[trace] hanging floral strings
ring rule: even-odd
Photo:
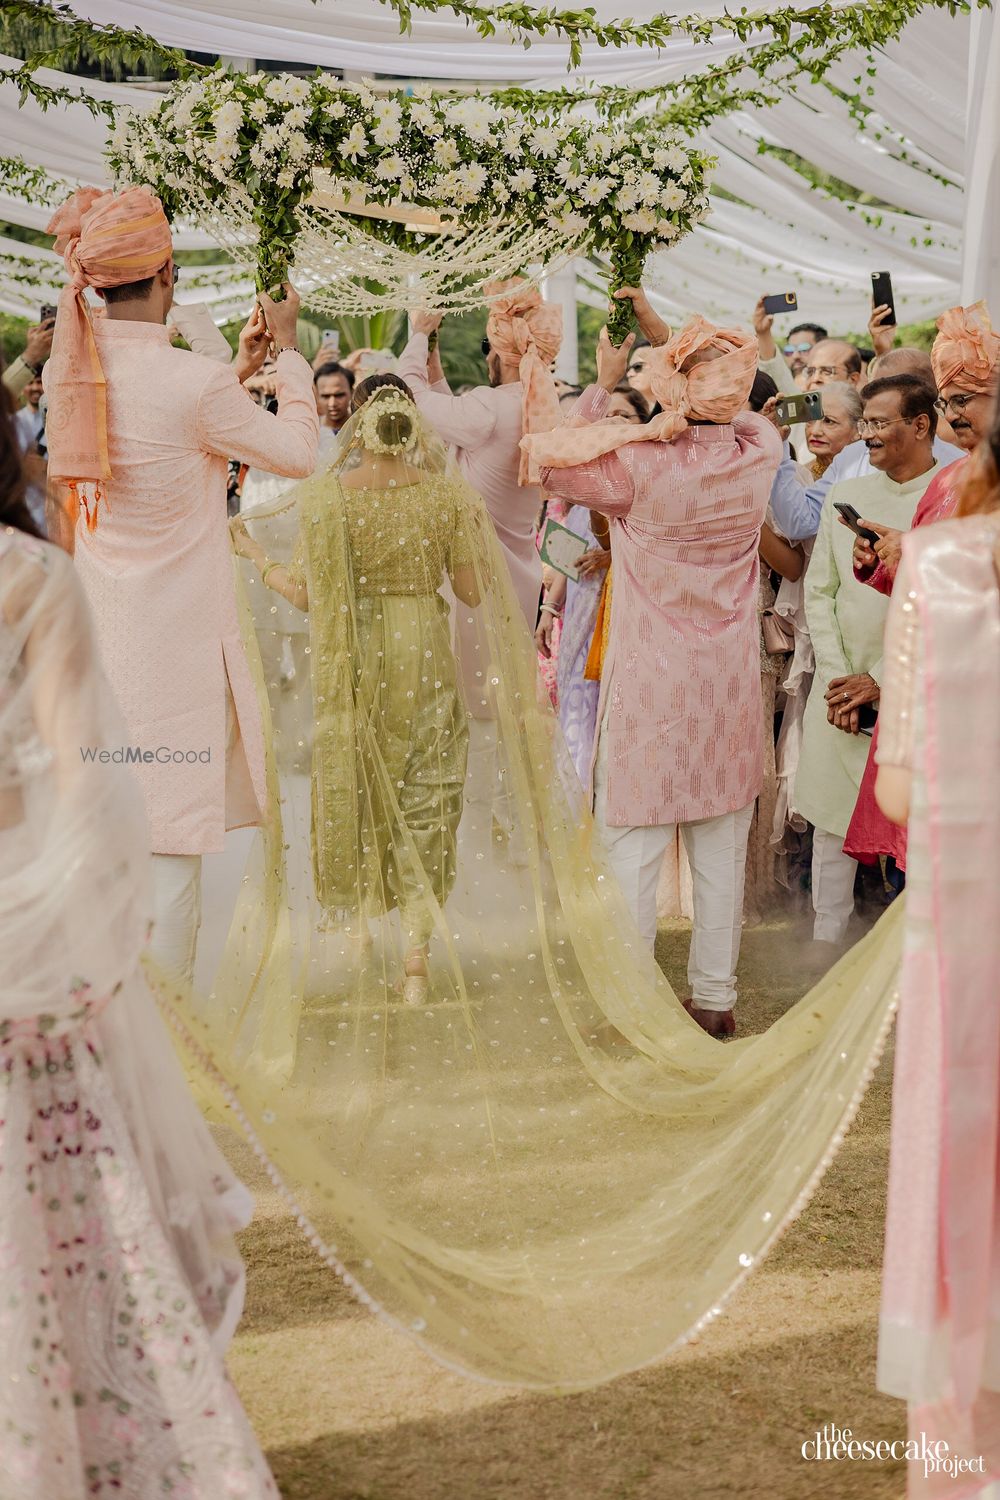
[[[398,306],[463,309],[481,301],[483,281],[593,250],[608,256],[614,289],[638,280],[649,251],[676,242],[707,214],[710,157],[640,123],[587,123],[478,96],[445,97],[428,88],[388,94],[326,76],[238,75],[219,69],[176,85],[151,112],[120,114],[107,153],[115,180],[146,184],[159,194],[169,212],[193,216],[222,240],[235,258],[252,265],[263,290],[284,280],[291,264],[312,305],[332,313],[365,313]],[[615,336],[624,338],[629,314],[625,307]]]

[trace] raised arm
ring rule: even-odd
[[[397,368],[400,376],[413,392],[418,408],[446,442],[459,448],[474,449],[491,437],[496,424],[496,412],[487,391],[474,390],[458,397],[447,390],[433,387],[428,371],[428,338],[426,333],[415,331],[399,358]]]
[[[304,478],[314,472],[319,440],[319,419],[314,396],[311,368],[301,354],[291,349],[279,353],[275,366],[278,411],[273,414],[258,406],[241,386],[233,369],[217,368],[204,381],[198,404],[198,428],[200,441],[206,450],[285,477]]]
[[[806,540],[817,534],[825,499],[834,481],[828,473],[809,487],[802,485],[795,463],[786,455],[780,464],[773,483],[770,501],[771,511],[778,529],[791,544]]]
[[[605,517],[625,516],[635,500],[632,475],[614,451],[588,462],[570,467],[542,468],[540,480],[542,487],[558,494],[573,503],[583,505]],[[571,410],[569,421],[599,422],[606,414],[611,394],[597,385],[587,388]]]
[[[175,302],[171,308],[170,321],[193,352],[214,360],[223,365],[232,364],[233,352],[227,340],[215,323],[208,305],[203,303],[188,303],[180,304]]]

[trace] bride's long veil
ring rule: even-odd
[[[412,408],[410,446],[399,448],[406,413],[378,429],[378,398],[351,421],[332,467],[247,519],[249,528],[308,595],[308,618],[239,564],[250,649],[269,731],[270,823],[256,840],[212,994],[179,1002],[321,1250],[360,1295],[457,1368],[503,1381],[562,1389],[592,1385],[664,1354],[710,1316],[802,1205],[830,1158],[876,1063],[892,1011],[901,915],[898,909],[765,1035],[720,1045],[690,1021],[632,925],[618,890],[602,864],[576,776],[537,678],[535,652],[486,512]],[[424,1004],[409,1004],[400,987],[406,951],[429,938],[429,988]]]

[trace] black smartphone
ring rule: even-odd
[[[834,507],[842,517],[846,523],[855,534],[868,542],[873,548],[880,539],[876,533],[870,529],[860,525],[861,518],[859,513],[855,507],[845,502],[834,502]]]
[[[890,307],[890,315],[883,326],[895,326],[897,321],[890,272],[879,272],[871,274],[873,307],[886,306]]]
[[[878,715],[878,707],[874,704],[868,703],[860,706],[858,712],[859,732],[871,736],[876,726]]]
[[[40,322],[43,323],[54,320],[57,314],[57,307],[54,305],[43,305],[40,310]]]
[[[821,391],[814,390],[793,395],[783,396],[776,403],[775,413],[781,425],[793,425],[815,421],[824,416]]]
[[[783,294],[768,295],[763,298],[763,308],[766,314],[773,316],[786,312],[795,311],[798,307],[796,292],[787,292]]]

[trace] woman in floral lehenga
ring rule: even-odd
[[[274,561],[239,521],[233,527],[238,551],[260,567],[263,582],[309,614],[315,728],[312,755],[312,857],[316,899],[334,925],[340,914],[358,915],[360,947],[371,943],[367,920],[399,908],[405,929],[404,996],[415,1004],[427,998],[431,905],[443,906],[455,879],[457,829],[462,812],[469,735],[450,638],[448,606],[440,591],[446,576],[457,599],[474,608],[480,600],[471,562],[474,537],[442,446],[419,421],[410,391],[397,376],[379,375],[362,382],[354,392],[354,417],[344,429],[335,462],[299,492],[300,543],[291,564]]]
[[[106,1494],[129,1500],[176,1494],[195,1500],[263,1500],[278,1493],[222,1365],[222,1353],[240,1317],[244,1275],[232,1234],[250,1218],[253,1201],[231,1174],[189,1095],[139,965],[150,909],[148,830],[131,770],[110,762],[110,749],[128,742],[98,661],[89,611],[69,557],[36,536],[24,505],[12,426],[0,410],[0,1261],[4,1273],[0,1311],[0,1495],[5,1500],[76,1500]]]

